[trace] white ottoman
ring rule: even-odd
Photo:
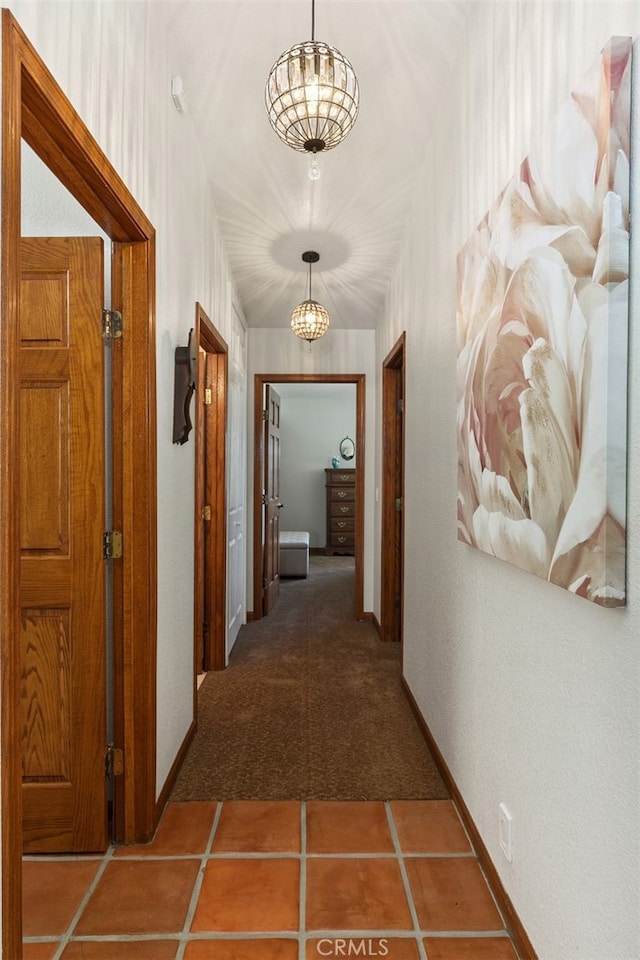
[[[280,577],[295,577],[306,578],[309,570],[309,550],[310,534],[305,531],[281,531],[279,537]]]

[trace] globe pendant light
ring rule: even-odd
[[[302,254],[302,260],[309,265],[309,298],[298,305],[291,314],[291,328],[296,335],[310,343],[324,335],[329,327],[329,317],[325,308],[311,298],[311,265],[319,261],[319,254],[314,251],[307,251]]]
[[[352,65],[337,49],[315,39],[315,0],[312,0],[312,28],[311,41],[296,44],[280,56],[271,69],[265,91],[265,102],[270,123],[277,134],[285,143],[297,151],[315,153],[333,148],[345,138],[355,123],[359,106],[359,87]]]

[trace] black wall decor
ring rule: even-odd
[[[188,345],[175,348],[174,381],[173,443],[183,444],[187,442],[192,426],[190,415],[191,400],[197,384],[198,362],[198,350],[193,329],[189,331]]]

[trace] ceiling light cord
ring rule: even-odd
[[[299,304],[291,314],[291,327],[296,336],[310,343],[314,340],[318,339],[326,333],[330,324],[328,313],[323,306],[312,299],[312,264],[318,262],[321,256],[315,251],[305,251],[302,255],[303,262],[309,264],[309,294],[308,299]]]
[[[311,37],[311,41],[314,42],[315,40],[315,0],[312,0],[312,22]]]

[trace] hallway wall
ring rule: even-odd
[[[158,432],[158,544],[157,791],[161,789],[193,718],[193,540],[194,442],[174,446],[172,439],[174,349],[187,343],[189,329],[194,326],[195,304],[198,300],[233,351],[239,340],[231,332],[233,293],[226,258],[191,117],[176,111],[171,96],[171,79],[182,67],[172,59],[160,12],[152,3],[51,3],[44,0],[14,0],[5,4],[11,11],[157,231],[156,305]]]
[[[507,890],[541,960],[636,960],[640,955],[640,600],[640,336],[640,283],[632,288],[629,395],[628,530],[628,607],[606,611],[456,540],[456,255],[484,213],[611,36],[640,34],[640,5],[627,2],[475,3],[458,69],[441,108],[386,307],[385,328],[378,345],[378,366],[403,329],[407,332],[406,451],[405,676],[460,789]],[[513,862],[505,860],[498,843],[498,804],[506,803],[514,822]],[[640,199],[639,150],[640,52],[636,41],[634,197]],[[632,240],[636,273],[640,264],[640,230]]]

